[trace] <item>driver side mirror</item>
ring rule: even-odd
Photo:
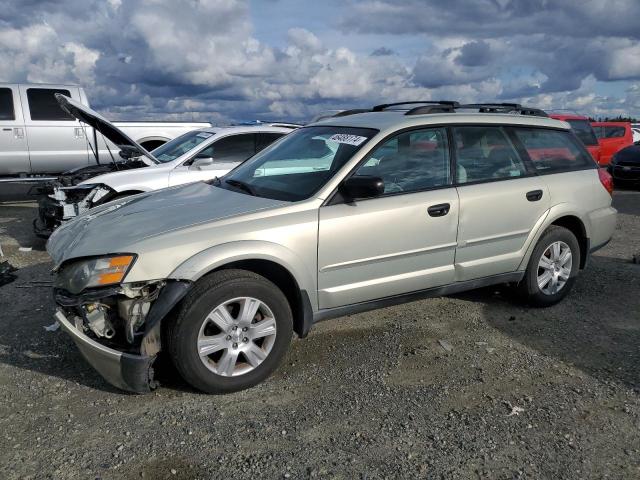
[[[198,170],[204,169],[202,168],[205,167],[213,165],[214,161],[215,160],[211,157],[198,157],[192,162],[191,167]]]
[[[380,196],[384,193],[384,182],[381,177],[371,176],[354,176],[345,180],[341,185],[339,190],[345,198],[349,200],[373,198]]]

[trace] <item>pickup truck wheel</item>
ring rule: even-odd
[[[578,275],[580,259],[580,247],[574,234],[566,228],[554,225],[548,228],[539,240],[531,255],[524,277],[519,286],[520,292],[528,303],[534,306],[544,307],[554,305],[568,295]]]
[[[222,270],[203,278],[190,292],[185,299],[174,323],[168,329],[168,339],[170,355],[180,375],[192,386],[207,393],[225,393],[249,388],[264,380],[277,368],[287,351],[293,331],[291,310],[285,296],[272,282],[252,272],[240,270]]]

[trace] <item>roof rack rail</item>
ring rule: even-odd
[[[425,101],[413,101],[390,103],[386,104],[382,104],[374,106],[371,110],[373,112],[380,112],[390,107],[405,105],[424,105],[426,106],[431,105],[435,105],[448,106],[454,108],[460,104],[455,101],[435,101],[427,100]]]
[[[548,117],[548,114],[544,110],[531,107],[523,107],[522,105],[515,103],[476,103],[474,104],[465,104],[457,106],[460,109],[478,109],[479,113],[516,113],[522,115],[538,116],[543,117]]]
[[[371,111],[373,110],[369,109],[358,108],[356,109],[352,109],[341,111],[333,115],[332,117],[342,117],[355,114],[372,112]]]

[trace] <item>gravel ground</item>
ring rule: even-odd
[[[49,282],[50,263],[43,244],[31,234],[34,203],[0,203],[0,243],[8,259],[19,269],[17,281],[0,288],[0,478],[105,478],[471,478],[640,478],[640,265],[631,263],[632,256],[640,253],[640,191],[616,192],[615,204],[621,213],[613,242],[594,256],[567,300],[544,311],[524,308],[495,288],[450,297],[427,300],[318,324],[306,340],[294,339],[286,361],[270,380],[248,391],[222,396],[207,396],[193,391],[167,369],[161,377],[162,387],[148,395],[130,395],[111,388],[83,360],[70,339],[62,332],[48,332],[42,327],[52,323],[53,304],[49,288],[33,282]],[[18,251],[20,245],[34,248],[29,252]]]

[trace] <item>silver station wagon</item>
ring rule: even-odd
[[[273,372],[286,354],[293,332],[304,338],[317,321],[433,296],[438,296],[494,284],[510,284],[530,306],[551,306],[566,296],[593,251],[610,241],[617,214],[611,206],[612,179],[595,162],[565,122],[549,119],[543,111],[514,104],[461,105],[455,102],[413,102],[378,106],[366,111],[346,111],[292,132],[219,179],[140,194],[94,208],[56,230],[47,245],[55,264],[56,318],[91,365],[115,386],[140,393],[156,387],[152,367],[159,353],[165,352],[188,383],[204,392],[218,393],[234,391],[254,386]]]

